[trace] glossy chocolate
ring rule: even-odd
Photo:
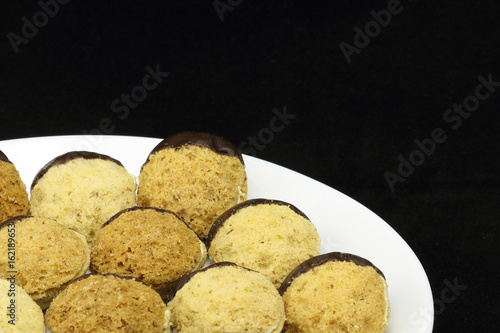
[[[0,150],[0,161],[11,163],[12,163],[4,153]]]
[[[328,262],[334,261],[338,261],[351,262],[357,265],[362,267],[366,266],[370,266],[374,268],[376,272],[380,275],[385,279],[384,274],[373,264],[368,260],[359,256],[353,254],[340,252],[332,252],[320,255],[319,255],[309,259],[300,264],[289,273],[282,283],[279,289],[280,294],[283,295],[286,290],[290,286],[294,279],[302,274],[307,272],[314,268],[322,265]]]
[[[31,186],[31,190],[35,186],[38,181],[43,177],[50,168],[59,165],[64,164],[69,161],[79,158],[90,159],[98,159],[107,160],[115,163],[123,167],[121,162],[107,155],[102,154],[93,152],[85,151],[71,151],[56,157],[47,163],[35,176],[33,180]]]
[[[298,208],[291,204],[283,201],[271,199],[258,198],[256,199],[250,199],[235,205],[219,216],[213,223],[205,241],[205,244],[208,250],[214,237],[215,237],[218,231],[223,225],[225,221],[235,214],[240,210],[250,206],[267,205],[283,205],[288,207],[297,214],[301,216],[310,221],[308,217],[301,211]]]
[[[166,148],[178,148],[187,145],[195,145],[208,148],[217,153],[223,155],[238,157],[242,164],[244,164],[242,156],[237,147],[230,141],[218,136],[209,133],[191,132],[180,132],[182,133],[175,134],[168,137],[163,140],[151,151],[145,164],[148,162],[150,156]]]
[[[152,210],[163,213],[169,213],[175,216],[181,220],[183,219],[173,212],[168,210],[156,207],[151,207],[135,206],[133,207],[127,208],[117,213],[106,221],[101,227],[101,229],[109,224],[123,214],[129,212],[137,210]]]

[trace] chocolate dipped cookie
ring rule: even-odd
[[[234,144],[227,140],[209,133],[183,132],[168,137],[161,141],[150,153],[139,174],[138,195],[138,205],[157,207],[171,210],[180,216],[201,238],[205,238],[212,224],[219,215],[237,203],[246,200],[247,194],[247,187],[245,167],[242,156]]]
[[[129,173],[119,161],[103,154],[83,151],[73,151],[56,157],[44,166],[36,175],[31,186],[31,215],[51,218],[85,236],[89,245],[99,228],[112,216],[123,209],[134,206],[136,202],[136,181],[134,176]]]
[[[89,269],[90,253],[84,236],[62,225],[51,219],[31,216],[18,216],[9,219],[0,224],[0,253],[5,253],[0,259],[0,278],[6,279],[15,271],[16,283],[24,289],[42,309],[46,309],[57,293],[73,280],[84,274]]]
[[[276,333],[281,332],[285,319],[283,300],[274,286],[265,276],[258,272],[241,267],[233,263],[224,262],[208,266],[179,280],[176,287],[170,295],[170,300],[167,305],[169,320],[173,333],[196,333],[211,332],[216,333],[239,332],[255,332]]]
[[[286,277],[279,290],[284,300],[287,319],[284,332],[295,333],[346,332],[350,333],[359,332],[382,333],[386,330],[390,313],[390,304],[388,294],[388,287],[383,273],[367,259],[349,253],[331,252],[307,260],[299,265]]]
[[[177,279],[202,267],[205,263],[207,254],[205,246],[193,230],[188,227],[175,213],[162,209],[150,207],[134,207],[123,210],[108,220],[96,234],[91,246],[91,271],[99,273],[114,273],[120,275],[133,276],[140,279],[152,287],[163,296],[168,292],[169,288]]]
[[[19,215],[26,215],[29,211],[29,201],[27,189],[20,176],[18,171],[15,166],[1,150],[0,153],[0,222],[1,222],[11,217]]]
[[[251,199],[234,206],[221,215],[214,223],[208,235],[206,242],[209,257],[212,263],[227,261],[261,272],[266,276],[278,287],[290,271],[303,261],[320,254],[320,244],[321,240],[313,224],[304,213],[292,204],[278,200],[262,199]]]
[[[123,277],[112,274],[88,274],[74,281],[57,296],[50,305],[45,315],[45,321],[48,329],[53,333],[80,332],[110,333],[114,332],[159,333],[168,333],[168,327],[166,316],[166,307],[159,294],[142,282],[131,277]]]

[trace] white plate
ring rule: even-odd
[[[367,258],[383,271],[387,280],[391,305],[391,314],[387,333],[432,333],[434,313],[432,293],[425,271],[414,253],[401,237],[384,221],[364,206],[336,190],[305,176],[280,166],[249,156],[244,155],[248,179],[249,198],[266,198],[283,200],[293,204],[305,213],[315,225],[322,239],[321,253],[333,251],[349,252]],[[77,150],[88,150],[106,154],[122,162],[129,172],[137,176],[142,165],[151,150],[161,140],[152,138],[117,136],[56,136],[0,141],[0,148],[15,165],[28,189],[37,171],[53,158],[68,151]]]

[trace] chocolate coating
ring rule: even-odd
[[[308,220],[310,219],[301,211],[298,208],[291,204],[283,201],[271,199],[257,198],[255,199],[250,199],[235,205],[217,218],[212,225],[210,230],[205,241],[205,244],[208,250],[210,246],[212,241],[216,235],[218,231],[223,225],[225,221],[235,214],[240,210],[247,207],[267,204],[268,205],[283,205],[288,207],[297,214],[303,217]]]
[[[148,162],[150,156],[161,150],[168,148],[178,148],[187,145],[195,145],[208,148],[219,154],[238,157],[242,164],[244,164],[242,156],[237,147],[230,141],[218,136],[209,133],[193,132],[182,132],[170,136],[164,139],[151,151],[147,161],[144,164]]]
[[[20,216],[15,216],[3,221],[3,222],[0,223],[0,229],[1,229],[11,224],[14,224],[25,219],[33,217],[34,216],[28,215],[18,215]]]
[[[150,210],[148,209],[154,210],[158,212],[163,212],[170,213],[177,217],[178,218],[183,221],[183,219],[173,212],[169,211],[170,210],[163,209],[156,207],[143,207],[136,206],[128,208],[127,208],[117,213],[106,221],[101,227],[101,229],[109,224],[113,221],[117,219],[118,217],[124,213],[137,210]]]
[[[331,252],[325,254],[319,255],[309,259],[300,264],[289,273],[282,283],[279,289],[279,293],[283,295],[294,279],[302,274],[307,272],[316,267],[320,266],[325,263],[332,261],[342,261],[351,262],[357,265],[362,267],[366,266],[370,266],[374,268],[377,273],[385,279],[384,274],[372,263],[368,260],[362,257],[353,254],[340,252]]]
[[[101,227],[101,229],[103,228],[115,220],[121,215],[124,213],[137,210],[152,210],[163,213],[169,213],[173,215],[179,219],[181,221],[191,230],[193,229],[185,222],[183,218],[179,216],[175,213],[169,210],[156,207],[136,206],[132,207],[130,207],[123,210],[117,213],[106,221]],[[200,240],[202,239],[193,231]]]
[[[112,276],[123,279],[128,280],[134,280],[139,282],[147,286],[149,285],[137,278],[132,276],[126,276],[120,275],[113,273],[102,273],[104,274],[99,273],[95,273],[91,272],[92,273],[87,273],[71,281],[68,285],[79,281],[87,278],[91,276],[97,275],[106,276]]]
[[[12,163],[4,153],[0,150],[0,161],[11,163]]]
[[[45,175],[50,168],[59,165],[64,164],[71,160],[79,158],[90,159],[99,159],[111,161],[119,165],[119,166],[123,166],[121,162],[107,155],[102,154],[93,152],[85,151],[71,151],[56,157],[47,163],[35,176],[33,180],[31,186],[31,190],[35,186],[38,181]]]

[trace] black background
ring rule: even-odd
[[[73,1],[60,5],[57,13],[41,23],[36,34],[19,45],[17,54],[9,38],[12,33],[22,37],[23,17],[31,22],[42,7],[35,1],[1,1],[0,6],[0,140],[37,136],[96,133],[103,118],[113,127],[107,134],[162,137],[185,130],[213,132],[240,144],[261,133],[260,149],[255,150],[257,158],[277,163],[318,180],[352,197],[379,215],[407,241],[426,269],[436,301],[435,332],[498,332],[500,308],[495,286],[498,269],[499,166],[499,140],[500,86],[459,124],[443,119],[446,111],[475,93],[481,76],[500,83],[498,18],[500,13],[494,1],[444,1],[403,0],[388,24],[372,34],[369,44],[352,54],[349,64],[340,47],[342,42],[354,45],[355,27],[364,30],[366,24],[374,19],[370,12],[384,10],[392,1],[234,1],[221,20],[212,1],[105,1]],[[399,155],[406,159],[418,148],[414,141],[428,139],[436,128],[441,128],[447,137],[403,182],[396,182],[393,192],[384,176],[386,172],[398,173]],[[142,83],[147,66],[171,73],[127,114],[113,112],[112,102]],[[284,110],[295,117],[280,131],[266,137],[274,109]],[[452,301],[444,303],[445,281],[456,281],[466,288]]]

